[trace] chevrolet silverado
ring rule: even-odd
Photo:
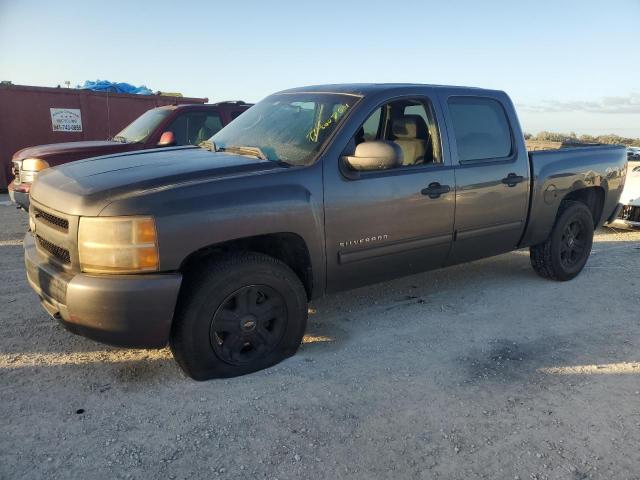
[[[117,154],[83,160],[41,171],[31,189],[30,229],[24,240],[26,276],[48,313],[69,330],[101,342],[128,347],[158,348],[169,344],[177,362],[189,376],[199,380],[240,375],[271,366],[295,353],[305,332],[309,300],[331,293],[529,247],[532,269],[543,277],[566,282],[580,273],[590,254],[594,229],[617,217],[627,166],[625,147],[603,146],[527,152],[513,104],[504,92],[474,88],[399,84],[355,84],[306,87],[279,92],[264,99],[202,144]]]

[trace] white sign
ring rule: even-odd
[[[82,132],[82,124],[81,111],[78,109],[50,108],[52,126],[53,132]]]

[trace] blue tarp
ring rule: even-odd
[[[145,86],[136,87],[127,83],[120,83],[103,80],[92,81],[86,80],[82,86],[78,86],[78,88],[113,93],[122,93],[146,95],[151,95],[154,93]]]

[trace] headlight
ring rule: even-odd
[[[78,240],[79,259],[81,270],[88,273],[135,273],[157,271],[159,267],[159,261],[156,228],[154,219],[150,217],[80,217]]]
[[[49,167],[48,162],[37,158],[29,158],[22,160],[21,164],[19,167],[20,179],[20,183],[32,183],[34,180],[38,172],[44,169]]]

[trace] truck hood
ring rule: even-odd
[[[198,182],[216,179],[228,176],[248,175],[258,172],[285,168],[277,163],[246,156],[218,152],[214,153],[201,148],[190,146],[148,150],[86,159],[44,170],[37,176],[30,193],[31,200],[64,213],[75,215],[96,215],[107,205],[116,199],[128,196],[140,195],[152,189],[167,188],[192,182]]]
[[[130,144],[113,141],[79,141],[77,142],[69,142],[28,147],[20,150],[15,153],[11,159],[15,161],[27,158],[39,158],[49,162],[57,157],[63,157],[67,160],[79,159],[126,151],[131,149],[134,144]]]

